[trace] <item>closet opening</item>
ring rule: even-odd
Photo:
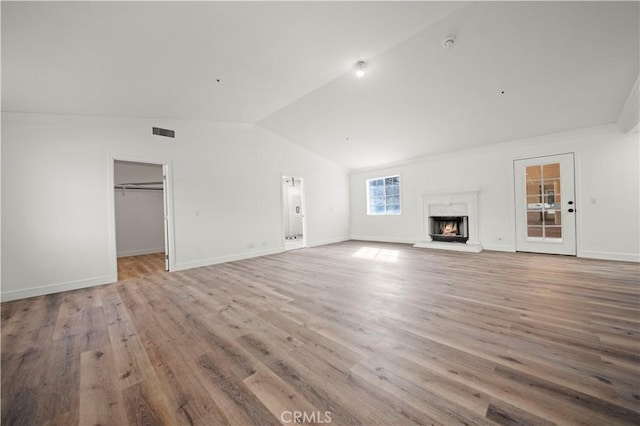
[[[117,266],[117,277],[119,281],[126,279],[165,271],[169,271],[169,256],[167,208],[166,165],[128,161],[114,160],[114,189],[115,239]]]

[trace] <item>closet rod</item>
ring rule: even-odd
[[[161,181],[157,182],[139,182],[123,183],[116,184],[121,186],[146,185],[160,185],[164,183]]]
[[[152,188],[140,187],[121,185],[116,185],[115,184],[114,189],[129,190],[142,190],[159,191],[163,191],[163,188]]]

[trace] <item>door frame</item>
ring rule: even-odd
[[[283,250],[287,251],[286,245],[285,230],[286,225],[284,209],[284,201],[285,197],[284,188],[284,182],[286,178],[292,178],[299,179],[301,183],[301,203],[302,225],[303,238],[302,239],[302,247],[296,247],[299,248],[304,248],[308,247],[307,242],[307,230],[306,211],[305,198],[306,200],[305,191],[305,182],[303,177],[296,176],[292,174],[286,174],[282,173],[280,174],[281,212],[281,234]]]
[[[114,169],[116,161],[131,162],[158,165],[162,166],[163,170],[163,201],[165,221],[164,237],[165,243],[165,256],[168,256],[168,263],[165,259],[165,264],[168,271],[175,271],[175,237],[173,193],[172,162],[140,157],[114,156],[109,156],[107,160],[107,187],[108,233],[111,276],[114,282],[118,281],[117,260],[116,232],[115,197],[114,187],[115,183]]]
[[[558,254],[574,256],[579,256],[579,235],[578,231],[580,228],[580,209],[578,208],[579,202],[578,196],[579,192],[579,183],[577,178],[578,174],[578,164],[576,160],[577,156],[575,152],[562,152],[560,153],[550,154],[514,159],[512,167],[513,175],[512,179],[514,199],[514,209],[515,251],[544,253],[549,254]],[[537,251],[518,248],[520,239],[519,236],[522,231],[519,228],[518,200],[517,163],[521,161],[534,160],[539,160],[544,163],[543,159],[551,157],[565,156],[566,155],[571,155],[572,174],[570,174],[573,181],[573,193],[570,199],[573,200],[574,211],[573,213],[573,229],[574,239],[571,253],[566,253],[559,251]],[[562,209],[563,213],[567,214],[566,209],[570,208],[566,205],[562,205]],[[562,177],[562,168],[561,170],[561,179]],[[563,230],[566,228],[563,225]]]

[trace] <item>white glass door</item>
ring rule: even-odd
[[[516,208],[516,250],[521,251],[557,254],[576,255],[576,244],[574,170],[574,158],[572,153],[558,155],[518,160],[514,162]]]

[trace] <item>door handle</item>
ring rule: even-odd
[[[569,206],[570,205],[573,205],[575,203],[572,201],[568,201]]]
[[[575,209],[572,208],[568,209],[569,214],[570,213],[573,213],[575,211],[573,210]]]

